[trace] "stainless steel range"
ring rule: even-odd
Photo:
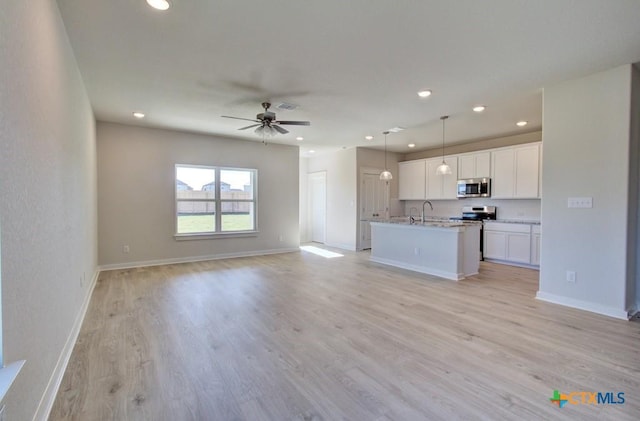
[[[476,221],[481,222],[485,220],[496,220],[497,210],[495,206],[466,206],[462,208],[462,216],[460,217],[451,218],[451,219],[467,221]],[[481,260],[484,260],[483,254],[484,242],[483,227],[481,227],[480,234],[480,254]]]
[[[495,220],[497,215],[495,206],[466,206],[462,208],[462,215],[461,220],[472,220],[476,221],[491,220]]]

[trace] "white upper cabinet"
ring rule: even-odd
[[[398,164],[399,200],[423,200],[425,197],[426,179],[425,166],[425,159],[412,161],[400,162]]]
[[[540,174],[539,176],[540,160],[540,143],[498,149],[491,152],[491,158],[492,198],[539,198],[540,191],[539,186]]]
[[[490,166],[491,160],[491,153],[488,151],[458,155],[458,179],[483,178],[487,178],[491,176]]]
[[[445,160],[452,170],[452,175],[436,175],[436,168],[443,162],[441,157],[399,162],[399,200],[452,199],[457,199],[457,179],[491,178],[492,188],[491,197],[498,199],[540,198],[541,190],[541,142],[527,144],[512,146],[457,155],[445,156]]]
[[[458,163],[457,156],[445,156],[445,162],[450,166],[452,173],[448,175],[440,175],[436,174],[437,167],[442,164],[442,158],[432,158],[426,160],[426,180],[425,199],[457,199],[457,185]]]

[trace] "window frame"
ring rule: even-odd
[[[185,164],[174,164],[174,171],[173,187],[174,195],[174,236],[176,240],[192,240],[237,237],[251,237],[255,236],[259,233],[258,226],[258,170],[254,168],[250,168],[219,166]],[[213,199],[178,199],[177,178],[178,167],[214,170],[215,174],[215,193]],[[178,203],[182,201],[187,202],[211,202],[215,204],[215,231],[184,233],[178,233]],[[253,204],[253,230],[226,231],[222,231],[222,204],[226,202],[241,202]],[[221,173],[226,170],[250,172],[251,176],[252,194],[252,199],[223,199],[221,195]]]

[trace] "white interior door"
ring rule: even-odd
[[[308,179],[309,209],[311,236],[311,241],[321,243],[325,243],[326,239],[326,172],[310,173]]]
[[[363,219],[384,218],[388,217],[388,183],[379,179],[379,172],[364,172],[362,175],[362,180],[360,193],[361,197],[360,228],[360,249],[367,249],[371,247],[371,230],[369,222],[362,221]]]

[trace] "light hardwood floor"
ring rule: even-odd
[[[102,272],[52,412],[50,420],[297,420],[527,420],[531,419],[634,420],[640,419],[640,323],[622,321],[534,300],[539,272],[482,262],[480,275],[455,282],[371,263],[365,251],[329,259],[304,252]],[[549,402],[555,388],[560,391],[625,392],[625,405],[568,405],[561,409]]]

